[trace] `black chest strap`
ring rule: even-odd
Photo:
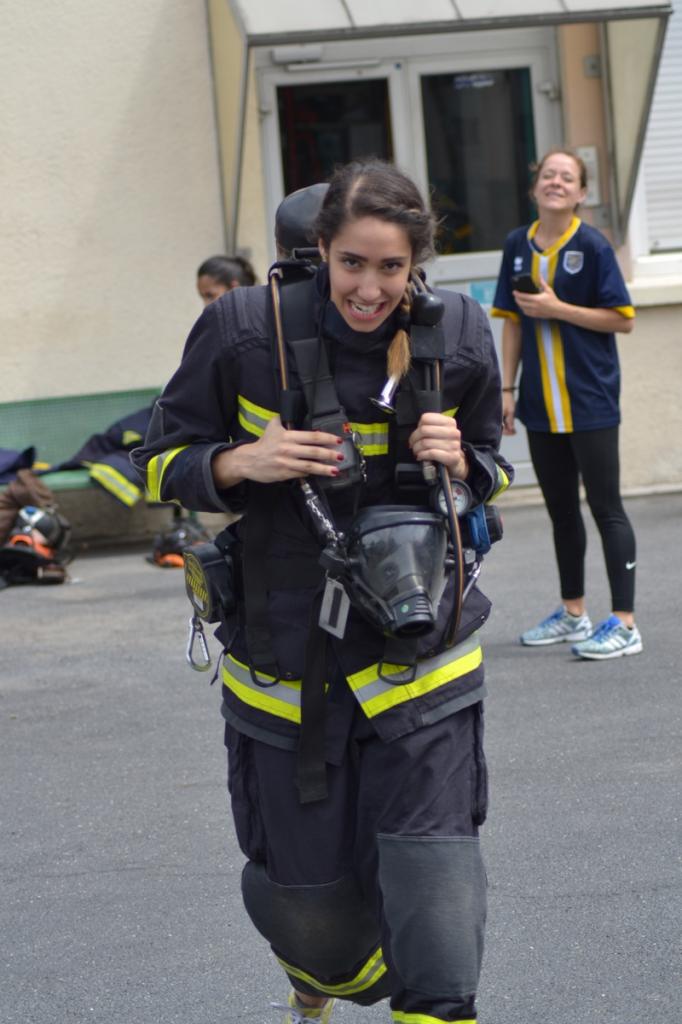
[[[251,482],[249,486],[249,504],[245,521],[242,578],[243,582],[245,618],[245,631],[249,660],[249,669],[254,682],[262,686],[273,685],[279,680],[279,670],[274,653],[273,642],[268,613],[267,553],[272,529],[275,504],[272,493],[268,493],[267,485]],[[273,677],[271,682],[266,681],[265,676]]]
[[[337,414],[345,421],[346,417],[341,407],[329,365],[325,344],[319,334],[315,316],[316,285],[314,279],[282,284],[280,291],[280,303],[282,327],[288,350],[292,353],[307,407],[306,427],[317,430],[316,421],[328,419]]]
[[[268,589],[291,589],[319,586],[324,574],[317,561],[317,551],[314,546],[308,554],[303,547],[300,561],[288,566],[288,579],[279,578],[268,561],[268,549],[277,503],[269,486],[251,483],[250,488],[250,502],[245,524],[243,582],[249,670],[254,683],[265,688],[275,685],[280,680],[280,671],[274,651],[273,637],[268,612]],[[324,754],[325,739],[327,634],[318,625],[322,596],[321,587],[313,599],[308,627],[303,676],[301,684],[301,716],[296,779],[301,804],[323,800],[327,794],[326,769]]]

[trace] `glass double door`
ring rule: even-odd
[[[555,98],[558,74],[552,30],[463,33],[447,37],[451,52],[442,54],[443,40],[425,37],[411,41],[408,55],[385,52],[399,45],[397,40],[365,42],[356,53],[337,44],[330,60],[321,60],[318,66],[260,67],[259,76],[269,224],[282,197],[293,190],[328,178],[335,166],[357,158],[373,156],[393,160],[412,175],[430,199],[440,225],[438,240],[439,255],[427,272],[431,283],[466,291],[484,305],[490,307],[504,239],[509,231],[533,218],[529,195],[529,164],[546,149],[561,142],[560,108]],[[505,439],[505,452],[519,464],[521,480],[530,478],[525,437]],[[500,321],[492,321],[499,347]]]
[[[410,139],[411,147],[420,142],[432,204],[440,222],[439,249],[443,256],[499,249],[507,232],[532,216],[528,190],[528,166],[536,158],[536,138],[533,111],[530,67],[485,70],[420,73],[417,98],[423,127],[422,139]],[[328,178],[336,165],[371,155],[390,160],[397,159],[390,99],[390,82],[388,76],[358,80],[277,85],[277,110],[283,194]]]

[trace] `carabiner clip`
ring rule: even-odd
[[[211,659],[202,622],[195,614],[189,621],[189,634],[186,652],[186,658],[191,667],[196,671],[201,672],[207,671],[211,665]],[[196,661],[194,657],[194,646],[196,642],[200,646],[203,661]]]

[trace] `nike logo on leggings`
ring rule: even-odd
[[[636,561],[631,561],[633,562],[626,561],[625,566],[627,570],[631,570],[635,568],[636,565]]]

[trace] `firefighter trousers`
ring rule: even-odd
[[[297,991],[342,998],[364,1005],[389,997],[394,1021],[404,1024],[431,1024],[435,1021],[474,1021],[476,989],[481,965],[486,904],[486,878],[479,847],[478,828],[486,816],[487,775],[482,743],[483,715],[481,702],[388,743],[379,738],[361,712],[355,716],[341,764],[327,764],[329,796],[323,801],[301,805],[295,785],[296,753],[248,737],[227,726],[228,782],[238,840],[248,861],[241,879],[245,906],[257,929],[265,936]]]

